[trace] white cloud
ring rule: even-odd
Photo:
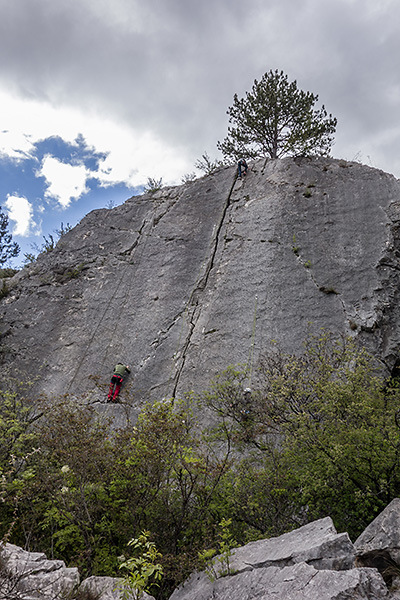
[[[95,177],[103,187],[119,183],[132,187],[145,184],[148,177],[157,178],[162,177],[166,184],[178,183],[183,173],[193,170],[193,165],[185,156],[185,152],[177,146],[164,141],[150,130],[141,132],[126,124],[106,116],[97,114],[95,110],[91,112],[63,106],[55,107],[46,102],[33,99],[23,99],[0,89],[0,104],[7,119],[8,137],[0,135],[0,153],[13,158],[28,158],[33,151],[35,143],[53,136],[58,136],[68,143],[73,143],[80,133],[88,144],[97,152],[107,153],[107,157],[101,165],[100,171],[95,173],[86,172],[88,177]],[[71,201],[64,195],[68,193],[66,179],[68,170],[47,161],[42,173],[50,183],[49,194],[61,199],[59,203],[66,207]],[[73,189],[69,188],[73,198],[79,197]],[[81,185],[74,179],[79,177],[73,174],[75,185]]]
[[[0,156],[7,157],[16,160],[23,160],[31,157],[31,154],[34,147],[28,136],[21,131],[12,130],[14,131],[5,130],[0,132]]]
[[[23,237],[27,237],[32,233],[32,229],[36,226],[33,220],[33,211],[31,203],[24,197],[14,196],[9,195],[6,201],[5,205],[7,212],[10,221],[14,221],[15,224],[12,230],[12,235],[19,235]]]
[[[77,199],[87,192],[86,181],[90,172],[82,165],[76,166],[64,163],[49,155],[46,155],[42,163],[41,169],[37,172],[38,176],[44,176],[48,186],[44,196],[51,198],[55,198],[63,208],[67,208],[73,199]]]

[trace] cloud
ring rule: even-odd
[[[322,104],[339,119],[334,154],[350,157],[358,152],[379,156],[380,166],[389,170],[395,166],[394,155],[388,149],[399,144],[399,137],[390,127],[396,121],[400,75],[398,68],[400,5],[397,0],[283,0],[277,2],[228,0],[195,2],[180,0],[113,0],[81,0],[78,4],[65,0],[20,0],[16,2],[0,0],[0,89],[14,104],[7,103],[7,129],[32,134],[32,142],[56,134],[72,142],[80,132],[97,150],[109,153],[100,176],[103,185],[109,185],[113,181],[125,181],[132,185],[145,182],[148,176],[175,181],[190,169],[205,150],[215,158],[217,141],[225,137],[228,126],[226,112],[236,92],[241,98],[268,69],[282,69],[303,89],[318,94]],[[389,143],[381,147],[382,132]]]
[[[33,220],[33,211],[31,203],[24,197],[12,196],[8,196],[5,205],[9,219],[9,220],[14,222],[15,224],[12,230],[12,234],[24,237],[28,237],[36,226]]]
[[[28,135],[25,134],[21,131],[12,130],[14,131],[5,130],[0,132],[0,157],[7,157],[11,159],[19,161],[31,158],[34,147]]]
[[[90,173],[83,165],[73,165],[64,163],[49,155],[45,155],[40,169],[36,174],[45,178],[47,184],[47,188],[45,192],[45,197],[56,199],[63,209],[67,208],[73,199],[78,199],[89,190],[85,184]]]
[[[10,134],[8,139],[0,133],[0,142],[3,148],[3,155],[23,159],[35,154],[37,144],[54,136],[61,138],[65,143],[74,145],[79,137],[83,137],[86,144],[95,152],[103,153],[105,158],[100,164],[100,168],[89,176],[96,177],[101,185],[106,186],[121,183],[133,187],[145,184],[148,177],[164,178],[165,182],[174,183],[178,182],[183,173],[190,170],[193,164],[188,159],[183,148],[169,143],[151,131],[140,131],[115,119],[110,115],[98,115],[96,111],[88,113],[80,109],[66,106],[55,107],[45,102],[30,98],[19,98],[4,90],[0,91],[0,104],[7,119]]]

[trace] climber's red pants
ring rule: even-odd
[[[118,396],[123,382],[123,378],[121,376],[117,375],[113,375],[111,379],[109,388],[108,399],[114,401],[116,400]],[[114,388],[114,384],[115,386],[115,391]]]

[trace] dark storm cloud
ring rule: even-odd
[[[15,89],[20,94],[45,99],[53,105],[71,105],[109,115],[140,131],[151,130],[181,151],[197,157],[207,148],[211,153],[217,140],[225,136],[227,123],[226,111],[236,91],[241,97],[268,69],[282,69],[304,89],[319,94],[320,102],[338,118],[337,142],[333,153],[351,159],[358,151],[386,161],[382,168],[394,170],[400,135],[396,129],[400,97],[400,71],[397,64],[400,51],[400,4],[395,0],[250,0],[244,3],[238,0],[149,0],[140,3],[134,0],[115,0],[107,3],[101,0],[0,0],[0,85]]]

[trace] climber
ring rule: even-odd
[[[241,158],[238,162],[238,178],[241,178],[242,176],[242,167],[243,169],[243,173],[244,177],[247,173],[248,167],[246,160],[243,158]]]
[[[110,383],[108,395],[108,402],[116,402],[123,382],[125,378],[130,372],[129,366],[125,366],[123,363],[118,363],[115,367]],[[113,389],[115,385],[115,390]]]
[[[244,420],[248,419],[250,415],[252,398],[251,399],[252,392],[251,388],[245,388],[243,392],[243,395],[241,411],[242,419],[245,419]]]

